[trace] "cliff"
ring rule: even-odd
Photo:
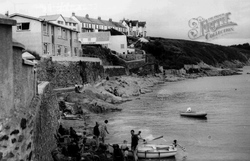
[[[226,67],[230,67],[230,65],[234,65],[241,61],[241,63],[233,67],[241,67],[247,63],[250,57],[250,53],[249,50],[232,47],[230,47],[201,42],[197,42],[184,40],[150,37],[148,43],[141,43],[141,49],[145,50],[149,54],[153,55],[156,59],[156,61],[166,69],[179,69],[183,68],[185,64],[197,64],[203,62],[209,65],[218,67],[219,66]]]

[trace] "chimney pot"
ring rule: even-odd
[[[99,15],[98,19],[101,20],[101,17]]]
[[[89,15],[87,13],[85,17],[88,18],[89,18]]]
[[[109,17],[109,21],[112,22],[112,19],[110,18]]]
[[[75,16],[75,14],[76,13],[72,12],[72,16]]]

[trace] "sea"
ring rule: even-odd
[[[117,107],[124,109],[120,112],[116,112],[100,115],[93,121],[98,121],[109,120],[107,127],[110,133],[107,137],[106,142],[113,143],[120,143],[124,140],[131,141],[130,130],[141,131],[142,138],[152,138],[162,136],[164,137],[151,142],[157,144],[171,144],[175,139],[182,148],[179,147],[177,153],[174,157],[158,160],[165,161],[250,161],[250,66],[245,66],[242,70],[241,75],[225,76],[203,77],[175,82],[169,82],[153,87],[153,92],[136,97],[131,101],[117,105]],[[206,119],[198,119],[179,116],[180,111],[184,111],[189,107],[194,111],[203,111],[208,113]]]

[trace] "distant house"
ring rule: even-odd
[[[111,50],[113,50],[120,54],[127,54],[127,38],[125,34],[114,29],[110,29],[102,32],[89,32],[79,33],[79,40],[83,46],[86,45],[101,45],[102,47],[106,47],[110,49]]]
[[[74,13],[73,12],[71,18],[78,23],[78,30],[80,33],[87,32],[101,32],[112,28],[124,33],[127,32],[126,29],[126,28],[122,23],[118,22],[112,21],[112,19],[106,20],[101,19],[101,17],[96,18],[98,19],[92,18],[91,19],[87,13],[85,16],[79,16]]]
[[[127,36],[125,34],[114,29],[111,29],[107,31],[110,31],[111,35],[110,39],[110,43],[109,47],[110,49],[115,51],[119,53],[120,54],[127,54],[128,49],[127,48]]]
[[[127,30],[126,34],[129,36],[144,37],[146,37],[146,32],[147,34],[146,27],[146,22],[141,22],[137,20],[127,20],[123,19],[122,21],[121,19],[122,24],[127,28]]]
[[[52,17],[49,19],[42,16],[39,18],[34,17],[20,14],[14,14],[9,17],[17,21],[17,25],[12,27],[13,33],[13,38],[18,41],[23,43],[27,49],[38,52],[42,56],[79,56],[80,44],[78,40],[78,32],[69,28],[65,26],[65,22],[64,18],[60,15],[56,18]],[[57,22],[60,21],[60,24]]]
[[[48,15],[38,17],[46,21],[52,22],[56,24],[62,25],[72,29],[73,30],[78,30],[78,26],[77,28],[78,23],[71,18],[67,17],[64,17],[60,14],[56,14],[54,15]]]

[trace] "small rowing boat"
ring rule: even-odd
[[[137,154],[138,158],[142,158],[146,159],[151,158],[163,158],[175,156],[177,152],[177,148],[173,145],[160,145],[150,144],[146,144],[141,146],[140,147],[139,145]]]
[[[166,145],[148,144],[144,144],[142,145],[138,145],[138,147],[137,154],[138,158],[148,159],[152,159],[163,158],[172,157],[176,155],[177,151],[177,149],[175,145]],[[125,146],[128,147],[128,156],[133,156],[133,154],[130,148],[131,146],[130,144],[126,144]],[[113,149],[111,147],[110,149],[112,150],[108,150],[111,152],[109,153],[113,153]],[[121,144],[120,147],[124,146],[124,145],[125,144]]]
[[[193,117],[202,118],[206,117],[207,113],[205,112],[198,112],[192,111],[190,112],[180,112],[181,117],[182,116],[189,117]]]

